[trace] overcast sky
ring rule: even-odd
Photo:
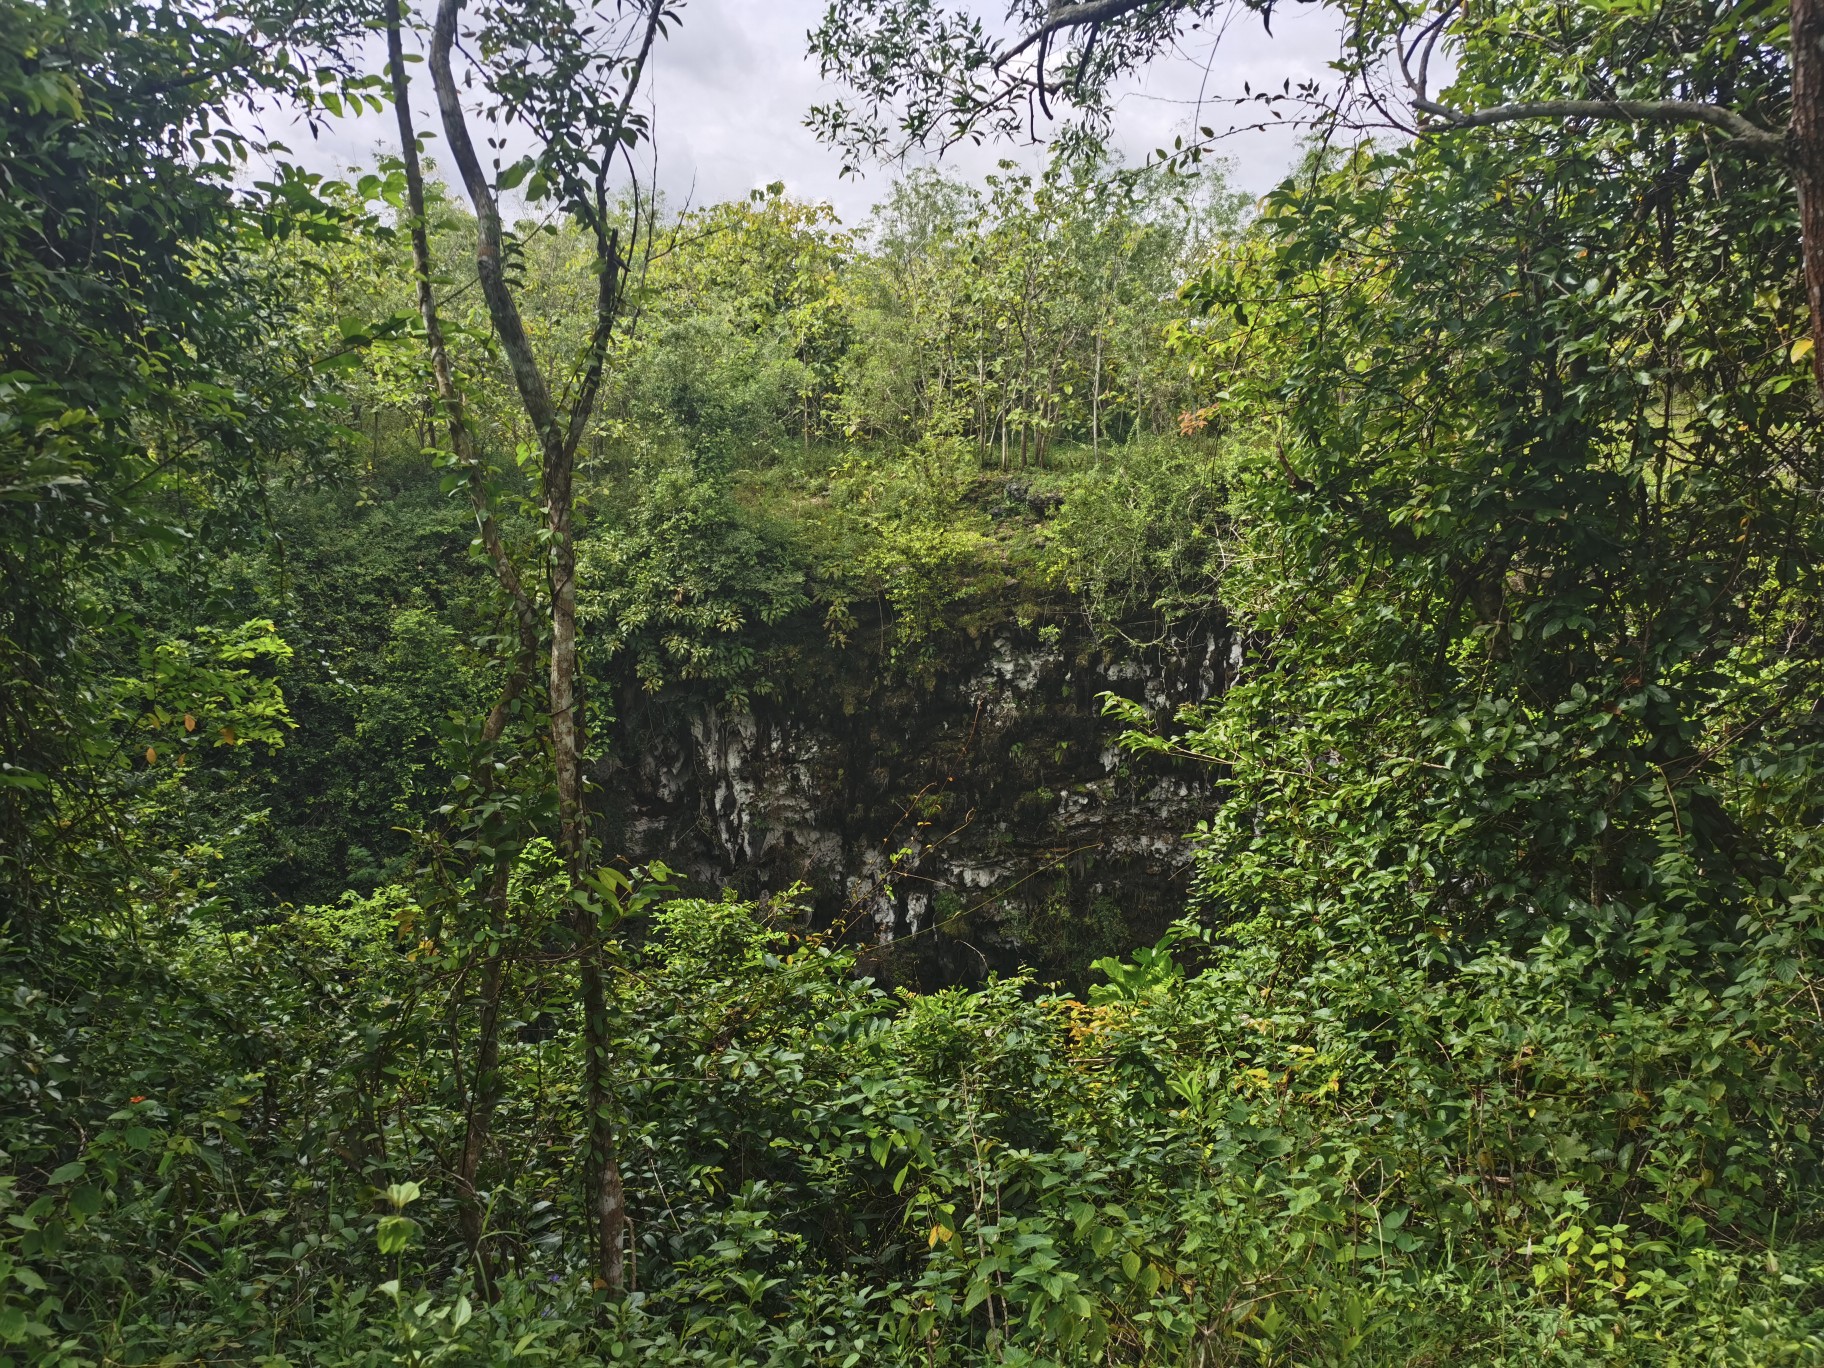
[[[846,222],[858,222],[884,193],[894,168],[871,168],[864,177],[840,178],[840,154],[819,144],[802,123],[808,108],[842,93],[822,81],[807,54],[806,34],[822,16],[823,0],[686,0],[682,27],[660,46],[651,90],[660,182],[671,202],[713,203],[782,179],[793,196],[831,201]],[[1205,38],[1176,57],[1153,65],[1123,90],[1116,119],[1115,142],[1130,159],[1138,159],[1199,123],[1225,131],[1247,116],[1218,103],[1252,82],[1255,89],[1324,76],[1337,50],[1337,33],[1328,7],[1298,6],[1283,10],[1270,37],[1256,16],[1238,8],[1216,46]],[[336,174],[392,148],[391,114],[341,121],[314,143],[302,128],[275,121],[268,128],[314,169]],[[1280,179],[1295,153],[1296,135],[1284,127],[1236,133],[1222,144],[1240,188],[1260,194]],[[998,147],[953,149],[945,163],[971,178],[987,173],[1000,157],[1035,158],[1031,150]],[[423,67],[417,66],[413,101],[420,131],[435,130]]]

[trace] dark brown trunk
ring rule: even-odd
[[[584,1011],[585,1097],[591,1111],[585,1184],[592,1216],[598,1278],[605,1289],[618,1295],[625,1287],[624,1256],[626,1211],[616,1143],[614,1099],[609,1086],[611,1029],[600,946],[586,917],[578,913],[577,933],[583,944],[580,953],[581,997]]]
[[[1824,0],[1791,0],[1792,59],[1792,116],[1790,130],[1791,156],[1798,192],[1806,289],[1810,313],[1813,373],[1817,383],[1824,390]]]

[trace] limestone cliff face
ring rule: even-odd
[[[980,620],[928,649],[918,670],[891,664],[884,620],[834,646],[811,621],[782,625],[776,690],[739,709],[677,693],[626,699],[620,713],[627,756],[599,775],[610,839],[635,860],[661,859],[704,884],[764,897],[804,883],[815,922],[872,946],[871,967],[886,978],[931,987],[1030,966],[1045,978],[1079,980],[1089,959],[1153,940],[1184,905],[1190,851],[1182,837],[1214,806],[1216,777],[1205,768],[1128,755],[1114,745],[1118,727],[1100,714],[1104,690],[1143,702],[1161,716],[1221,691],[1238,666],[1237,644],[1220,621],[1181,631],[1170,646],[1114,647],[1079,626],[1030,627]]]

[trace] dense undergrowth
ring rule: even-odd
[[[520,1024],[503,1052],[512,1144],[486,1194],[486,1286],[478,1286],[443,1184],[462,1125],[444,1057],[473,997],[452,957],[411,947],[420,908],[391,890],[252,929],[197,922],[149,956],[120,943],[71,956],[109,992],[67,981],[15,997],[4,1021],[10,1062],[38,1081],[34,1125],[8,1142],[16,1165],[50,1174],[38,1191],[8,1180],[8,1309],[37,1362],[980,1362],[1310,1362],[1806,1363],[1816,1360],[1820,1250],[1781,1238],[1719,1247],[1712,1223],[1741,1221],[1783,1177],[1734,1097],[1765,1098],[1763,1051],[1746,1029],[1717,1040],[1718,1004],[1693,984],[1659,1007],[1618,995],[1583,1009],[1591,959],[1562,944],[1477,966],[1470,999],[1363,962],[1353,992],[1291,980],[1193,936],[1116,966],[1087,1004],[1012,980],[975,992],[885,996],[854,976],[852,956],[804,933],[789,905],[658,901],[615,976],[627,1170],[636,1186],[636,1291],[606,1305],[564,1251],[575,1195],[566,1175],[580,1108],[569,1028]],[[533,936],[554,891],[531,851],[515,889],[516,924]],[[562,967],[523,958],[523,1011],[566,1000]],[[1400,1042],[1347,1028],[1398,1003]],[[1778,1020],[1779,1005],[1737,994],[1732,1016]],[[1593,1052],[1590,1042],[1625,1036],[1651,1045]]]

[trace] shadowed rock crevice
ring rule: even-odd
[[[1093,634],[1077,620],[1048,625],[985,622],[947,635],[913,672],[892,664],[883,631],[854,631],[848,645],[833,644],[809,615],[773,628],[783,666],[772,691],[741,708],[672,690],[624,699],[620,721],[628,747],[597,776],[613,842],[633,861],[663,860],[707,888],[730,886],[749,896],[777,895],[802,882],[814,924],[876,948],[869,964],[882,977],[929,988],[1030,966],[1043,977],[1078,981],[1090,959],[1152,941],[1184,909],[1190,849],[1183,835],[1211,809],[1217,775],[1208,768],[1121,751],[1118,724],[1101,714],[1105,691],[1140,701],[1161,718],[1222,691],[1239,665],[1239,644],[1219,619],[1187,625],[1167,646],[1134,647]]]

